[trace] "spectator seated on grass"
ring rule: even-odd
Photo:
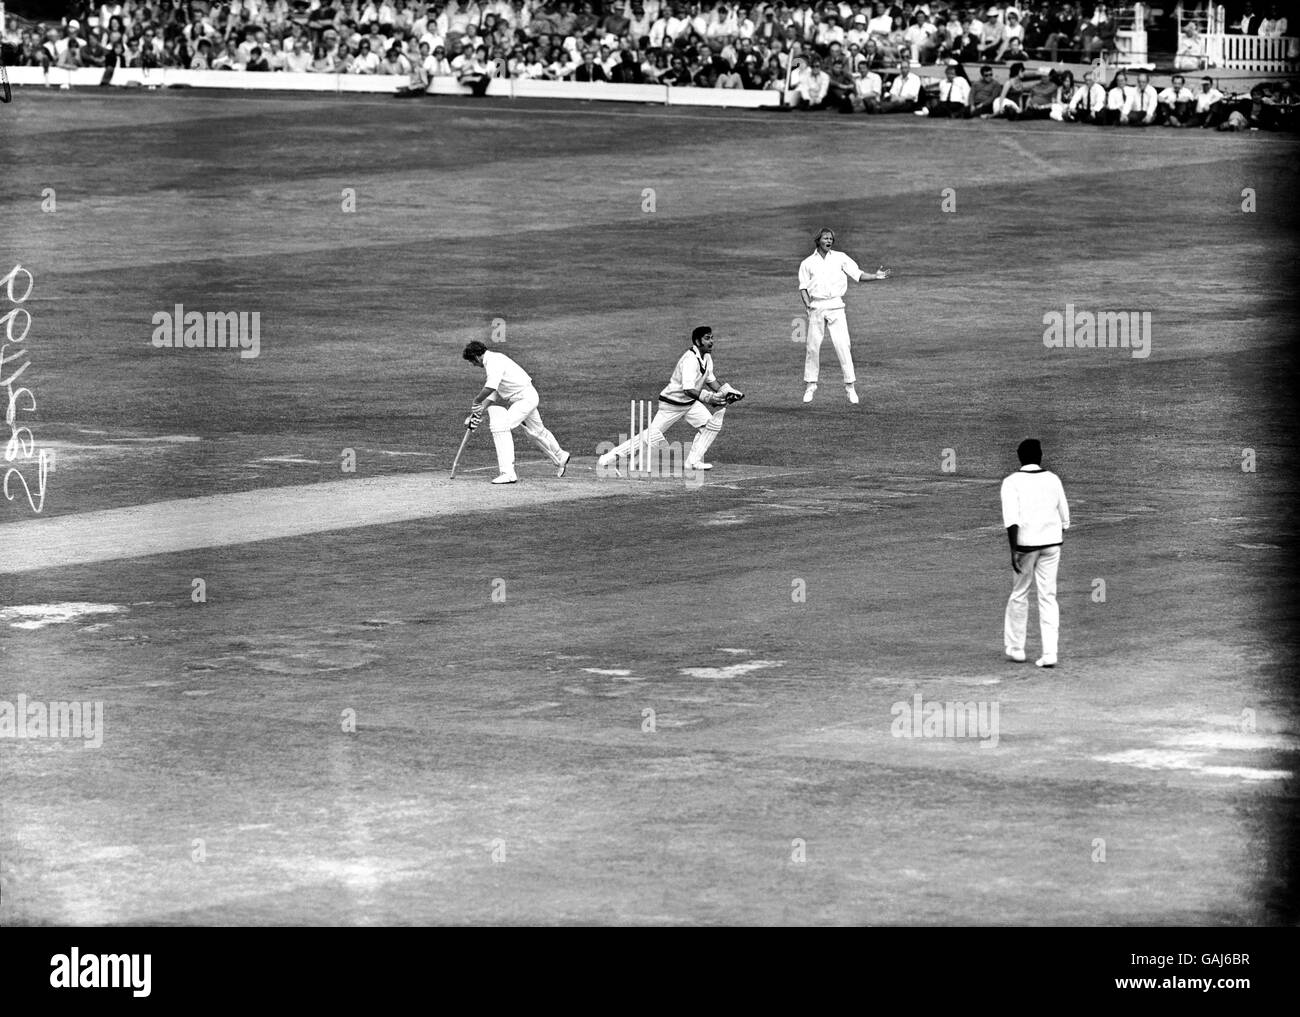
[[[1058,71],[1052,70],[1045,76],[1040,74],[1031,78],[1027,73],[1021,80],[1028,83],[1028,89],[1024,94],[1023,104],[1018,119],[1050,119],[1061,103],[1061,79]]]
[[[1071,101],[1067,119],[1082,123],[1096,125],[1104,123],[1107,104],[1107,90],[1096,79],[1096,75],[1091,71],[1086,73],[1083,84],[1077,88]]]
[[[935,99],[928,109],[929,115],[942,118],[963,119],[969,115],[971,91],[971,85],[961,64],[955,60],[951,60],[944,66],[944,79],[939,85]]]
[[[1209,128],[1222,119],[1219,115],[1225,99],[1224,93],[1215,88],[1211,77],[1205,76],[1201,78],[1200,91],[1196,94],[1192,111],[1183,126]]]
[[[826,101],[829,93],[830,77],[822,68],[822,62],[819,56],[813,55],[806,66],[798,72],[798,82],[795,88],[795,105],[799,108],[807,110],[818,110],[826,108]]]
[[[858,112],[872,113],[883,98],[884,87],[881,75],[870,68],[869,60],[863,56],[858,62],[853,107]]]
[[[993,68],[986,65],[981,67],[978,78],[971,86],[971,116],[986,119],[994,115],[994,108],[1001,95],[1003,85],[995,79]]]
[[[1051,105],[1050,118],[1059,122],[1066,122],[1070,115],[1070,104],[1077,90],[1073,72],[1067,70],[1056,72],[1057,89]]]
[[[1133,90],[1133,86],[1129,83],[1126,72],[1121,70],[1116,73],[1107,92],[1107,103],[1101,123],[1107,126],[1117,126],[1123,122],[1123,114]]]
[[[1126,97],[1125,104],[1121,111],[1121,122],[1128,126],[1150,126],[1155,122],[1158,100],[1157,92],[1150,83],[1149,75],[1145,72],[1138,72],[1136,85]]]
[[[1186,78],[1180,74],[1174,74],[1169,85],[1158,93],[1157,123],[1172,127],[1181,127],[1194,108],[1195,98],[1192,92],[1186,85]]]
[[[885,95],[871,112],[882,114],[914,113],[923,107],[921,91],[922,87],[921,79],[912,69],[910,58],[904,56],[899,59],[898,72],[891,82]]]
[[[835,56],[832,60],[828,78],[827,107],[835,109],[842,113],[852,113],[854,109],[853,101],[856,91],[856,83],[843,56]]]
[[[1253,126],[1269,130],[1295,131],[1298,125],[1297,116],[1300,112],[1300,99],[1290,79],[1276,82],[1262,82],[1251,90],[1252,107],[1249,118]]]
[[[1009,77],[1002,87],[998,98],[992,102],[992,116],[1010,119],[1019,118],[1035,81],[1040,77],[1036,72],[1027,72],[1022,63],[1014,63],[1009,70]]]

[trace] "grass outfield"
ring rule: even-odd
[[[35,276],[19,421],[56,457],[42,512],[0,500],[0,700],[103,702],[103,743],[0,738],[0,921],[10,924],[1294,924],[1297,767],[1294,379],[1297,146],[1289,137],[525,102],[24,90],[3,113],[0,273],[20,262]],[[1051,672],[1003,661],[1000,622],[1010,579],[997,488],[1031,433],[1063,480],[1074,516],[1061,564],[1062,665]],[[716,467],[702,483],[597,478],[596,447],[626,429],[628,399],[653,397],[700,322],[715,327],[718,374],[746,391],[708,455]],[[473,437],[455,482],[446,478],[480,374],[459,352],[497,322],[542,394],[541,415],[575,460],[560,480],[520,433],[521,484],[496,490],[488,435]],[[846,403],[828,342],[816,401],[803,405],[795,272],[820,225],[836,228],[838,249],[895,273],[848,295],[861,406]],[[260,356],[151,347],[152,315],[175,307],[260,312]],[[1077,309],[1151,312],[1151,353],[1044,347],[1045,314]],[[894,715],[916,698],[998,708],[997,739],[894,737]],[[83,603],[55,624],[26,607]]]

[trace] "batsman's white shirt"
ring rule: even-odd
[[[1069,528],[1069,508],[1061,482],[1055,474],[1030,463],[1004,479],[1001,488],[1003,527],[1018,526],[1016,547],[1033,549],[1059,545],[1063,542],[1063,531]]]
[[[511,401],[532,387],[532,379],[519,365],[506,355],[489,350],[482,355],[483,365],[486,371],[485,387],[495,389],[503,401]]]
[[[815,251],[799,265],[799,289],[808,291],[810,300],[817,309],[845,308],[844,295],[847,289],[847,278],[861,281],[863,274],[854,260],[839,251],[829,251],[825,257]]]
[[[681,406],[691,406],[696,400],[696,395],[688,394],[688,390],[699,393],[705,382],[716,384],[711,354],[700,355],[693,346],[681,356],[676,364],[669,383],[660,393],[660,399],[671,404]]]

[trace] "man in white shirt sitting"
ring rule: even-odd
[[[883,97],[883,84],[880,74],[870,70],[870,60],[864,56],[858,59],[856,73],[856,94],[854,104],[855,110],[872,113]]]
[[[1094,73],[1090,71],[1085,74],[1084,81],[1075,91],[1074,95],[1071,99],[1066,119],[1081,123],[1098,124],[1103,122],[1107,103],[1106,89],[1096,81]]]
[[[1170,85],[1158,93],[1157,122],[1173,127],[1180,127],[1194,107],[1195,99],[1190,89],[1186,87],[1184,75],[1176,74],[1172,76]]]
[[[1137,85],[1127,97],[1121,112],[1121,122],[1128,126],[1148,126],[1154,123],[1158,101],[1156,90],[1150,85],[1149,75],[1145,72],[1139,72],[1137,76]]]
[[[830,84],[830,77],[822,68],[821,58],[815,54],[811,56],[809,65],[800,72],[799,80],[795,90],[795,105],[802,109],[817,110],[825,108]]]
[[[893,80],[886,95],[872,112],[883,114],[915,112],[922,108],[921,97],[921,82],[919,76],[913,72],[910,59],[905,56],[899,58],[898,73]]]
[[[927,112],[935,117],[954,118],[964,118],[968,115],[971,90],[969,80],[957,74],[958,62],[951,59],[945,67],[945,79],[940,83],[937,101],[927,110],[917,112]]]
[[[1201,91],[1196,94],[1193,109],[1186,123],[1187,127],[1213,127],[1217,108],[1224,98],[1224,94],[1214,87],[1212,77],[1206,76],[1201,79]]]

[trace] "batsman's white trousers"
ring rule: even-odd
[[[544,453],[557,465],[562,451],[558,442],[544,425],[538,411],[540,398],[535,388],[529,385],[506,406],[494,402],[487,407],[490,429],[497,449],[498,465],[503,473],[510,472],[514,464],[513,429],[522,425],[525,432]]]
[[[1023,652],[1025,647],[1029,609],[1029,592],[1031,584],[1036,587],[1043,656],[1054,658],[1058,655],[1059,609],[1056,597],[1056,587],[1061,548],[1056,546],[1033,551],[1021,552],[1021,572],[1014,575],[1013,588],[1006,608],[1004,624],[1004,645],[1007,650]]]
[[[851,384],[856,381],[850,348],[850,339],[847,327],[845,308],[818,308],[814,306],[809,312],[804,378],[805,383],[817,383],[819,374],[820,349],[824,334],[828,332],[842,371],[844,384]]]

